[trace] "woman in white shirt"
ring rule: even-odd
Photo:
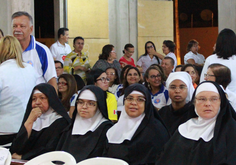
[[[162,48],[163,52],[167,57],[171,57],[175,62],[174,65],[174,67],[173,72],[174,70],[177,65],[177,61],[176,57],[174,53],[175,49],[175,43],[172,41],[168,40],[164,40],[163,43]]]

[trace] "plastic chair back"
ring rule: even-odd
[[[10,165],[11,164],[11,159],[12,159],[10,151],[7,149],[6,148],[0,147],[0,152],[4,152],[4,155],[7,154],[7,158],[5,157],[5,158],[1,157],[2,155],[0,154],[0,157],[1,159],[5,159],[5,165]],[[8,153],[8,154],[7,153]]]
[[[128,165],[128,163],[120,159],[113,158],[101,157],[97,157],[95,158],[90,158],[85,160],[78,163],[76,164],[79,165]]]

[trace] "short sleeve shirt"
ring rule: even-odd
[[[192,53],[194,52],[189,51],[184,57],[184,64],[188,64],[187,60],[192,59],[196,62],[194,63],[200,64],[204,64],[205,60],[205,57],[201,54],[197,53],[197,54]]]

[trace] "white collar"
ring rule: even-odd
[[[103,117],[99,109],[98,108],[95,114],[92,118],[86,119],[87,118],[82,118],[79,114],[78,112],[77,114],[73,125],[72,134],[73,135],[83,135],[87,133],[89,131],[90,131],[94,132],[99,126],[99,125],[105,121],[107,121],[107,119]]]
[[[48,111],[43,114],[39,117],[37,119],[33,124],[33,125],[32,129],[38,131],[39,131],[50,126],[54,121],[60,118],[62,118],[62,116],[55,112],[54,111],[51,107],[50,107]]]
[[[125,140],[131,140],[131,139],[138,128],[142,121],[145,116],[145,113],[144,113],[139,116],[135,118],[129,117],[124,108],[123,107],[120,118],[117,123],[108,130],[106,135],[109,143],[119,144],[121,143]]]

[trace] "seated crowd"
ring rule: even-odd
[[[145,45],[145,52],[138,60],[136,65],[132,56],[135,50],[133,45],[129,43],[124,46],[123,55],[118,61],[114,46],[110,44],[104,46],[98,60],[92,68],[90,65],[88,56],[83,50],[85,40],[81,36],[74,38],[73,44],[74,50],[68,48],[64,54],[57,53],[63,46],[68,47],[66,38],[69,34],[69,29],[61,28],[58,32],[58,41],[51,47],[52,57],[55,61],[55,72],[57,76],[57,88],[49,83],[38,83],[35,71],[30,64],[26,63],[22,57],[21,43],[14,36],[1,36],[0,45],[0,146],[9,148],[13,159],[29,160],[37,156],[50,151],[65,151],[73,155],[77,162],[94,157],[109,157],[122,159],[131,165],[171,165],[194,164],[199,165],[236,164],[236,145],[234,133],[236,129],[236,88],[234,82],[236,78],[234,74],[236,54],[236,35],[231,29],[225,29],[220,32],[217,39],[214,53],[205,60],[204,56],[198,53],[199,43],[195,40],[189,41],[183,65],[177,65],[177,60],[174,53],[175,45],[173,41],[165,40],[162,46],[163,53],[157,53],[155,44],[149,40]]]

